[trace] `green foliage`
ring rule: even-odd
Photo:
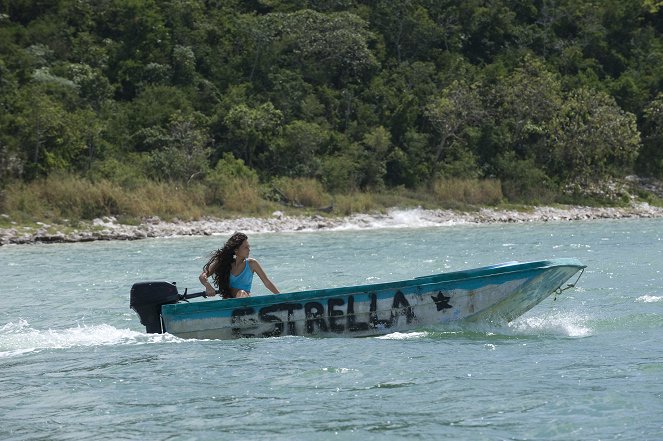
[[[241,211],[244,203],[247,209],[258,206],[260,202],[259,182],[257,173],[252,169],[246,166],[243,160],[235,158],[231,153],[225,153],[222,158],[218,161],[214,169],[208,173],[205,178],[204,183],[207,189],[206,194],[207,203],[212,204],[221,205],[233,211]]]
[[[520,201],[551,201],[568,184],[605,182],[633,172],[662,177],[660,90],[663,83],[663,35],[660,0],[637,0],[512,2],[395,0],[369,2],[317,0],[201,1],[112,0],[99,2],[23,0],[4,2],[0,8],[0,185],[46,179],[53,174],[88,177],[94,183],[106,182],[124,189],[165,183],[190,190],[205,182],[202,199],[225,208],[246,205],[261,209],[259,176],[263,183],[277,177],[318,180],[326,192],[356,194],[361,191],[434,188],[438,180],[499,178],[505,197]]]
[[[663,93],[659,93],[654,100],[649,103],[644,110],[643,122],[643,144],[642,151],[638,159],[638,169],[642,172],[659,178],[663,178],[663,150],[661,147],[663,144]]]
[[[252,166],[256,155],[259,149],[264,149],[264,145],[268,143],[278,132],[281,126],[283,116],[281,112],[268,102],[253,108],[243,104],[232,107],[225,118],[225,123],[228,128],[230,139],[236,142],[239,147],[238,156],[243,158],[247,165]]]
[[[434,148],[430,157],[433,162],[433,173],[439,172],[441,161],[452,163],[459,159],[463,162],[467,162],[467,158],[471,156],[471,146],[470,139],[475,132],[471,130],[480,126],[486,116],[479,92],[476,87],[461,81],[454,81],[443,90],[440,96],[435,97],[425,106],[424,114],[430,122],[437,136],[437,144]]]
[[[118,129],[123,130],[128,137],[129,149],[136,151],[149,151],[157,147],[159,143],[154,141],[154,136],[163,136],[169,131],[168,127],[174,115],[179,114],[189,118],[194,118],[192,105],[185,91],[172,86],[148,85],[141,92],[130,104],[126,110],[128,117],[125,122],[126,126]],[[163,133],[164,135],[156,135]]]
[[[557,77],[548,71],[543,61],[528,54],[524,56],[515,69],[509,74],[502,74],[493,90],[495,104],[495,125],[503,136],[499,150],[506,152],[511,151],[516,152],[520,158],[536,157],[541,163],[547,162],[548,148],[545,142],[550,132],[553,117],[559,114],[563,100],[561,85]]]
[[[151,173],[153,178],[158,181],[165,180],[171,182],[184,182],[188,184],[191,180],[200,175],[204,175],[208,168],[207,159],[211,150],[207,147],[209,137],[204,129],[200,127],[195,117],[200,115],[184,115],[177,113],[172,116],[167,132],[153,140],[158,146],[150,153],[151,165]]]
[[[520,203],[545,204],[553,202],[557,193],[556,186],[546,174],[544,170],[540,169],[532,158],[524,159],[518,159],[514,151],[508,151],[498,157],[496,164],[497,171],[502,181],[502,192],[509,201]]]
[[[321,13],[311,10],[303,9],[290,13],[279,13],[267,14],[262,21],[262,27],[272,32],[267,41],[276,43],[277,50],[284,54],[284,58],[293,63],[303,63],[304,72],[321,82],[330,81],[334,83],[343,82],[358,78],[367,72],[377,67],[377,61],[368,44],[374,35],[368,30],[368,23],[361,18],[349,12],[339,12]]]
[[[647,9],[650,13],[654,14],[658,12],[663,6],[663,1],[661,0],[643,0],[643,4]]]
[[[300,121],[296,121],[284,127],[282,132],[268,147],[262,159],[266,169],[273,175],[296,177],[313,177],[318,174],[320,166],[319,157],[329,137],[328,133],[317,124]]]
[[[379,126],[364,135],[361,144],[361,154],[359,164],[359,171],[362,177],[360,185],[364,189],[380,190],[384,188],[384,179],[386,172],[386,162],[387,156],[392,147],[391,136],[389,132],[383,127]]]
[[[321,180],[327,190],[331,192],[347,193],[358,189],[359,183],[359,168],[357,163],[351,155],[347,154],[342,154],[338,155],[328,156],[322,158],[321,171]]]
[[[554,123],[553,137],[551,141],[552,159],[550,169],[557,175],[568,181],[582,183],[601,180],[607,177],[616,175],[619,171],[630,170],[637,156],[640,143],[640,134],[637,129],[635,116],[620,109],[613,98],[603,93],[580,88],[568,97]]]
[[[177,84],[184,85],[188,85],[192,83],[195,77],[196,59],[193,51],[189,46],[176,45],[173,50],[173,81]]]
[[[129,190],[135,189],[143,185],[147,184],[148,180],[147,176],[150,165],[150,160],[149,155],[142,153],[134,153],[125,156],[123,161],[118,160],[117,158],[111,157],[99,161],[95,161],[87,174],[88,178],[94,182],[105,180],[111,182]]]

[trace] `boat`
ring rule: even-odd
[[[362,337],[409,331],[454,323],[473,323],[482,322],[501,325],[514,320],[553,294],[575,286],[586,266],[578,260],[571,257],[528,262],[509,262],[472,269],[417,277],[406,280],[364,285],[330,288],[239,298],[188,302],[194,298],[204,296],[205,292],[179,294],[176,284],[162,281],[134,283],[130,293],[130,307],[137,312],[148,333],[168,333],[182,338],[207,339],[228,339],[291,336],[330,337]],[[561,287],[580,271],[575,283]]]

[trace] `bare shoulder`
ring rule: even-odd
[[[248,258],[249,268],[250,266],[251,270],[255,272],[257,270],[255,269],[261,268],[259,263],[256,259],[252,258]]]

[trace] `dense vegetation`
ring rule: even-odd
[[[39,188],[43,198],[54,200],[54,182],[68,182],[69,200],[91,188],[96,192],[89,212],[78,215],[123,214],[119,193],[155,188],[194,191],[200,206],[248,207],[257,190],[259,199],[288,198],[282,189],[299,187],[297,200],[305,193],[325,194],[344,195],[359,191],[418,191],[433,194],[445,183],[490,180],[499,184],[497,199],[525,202],[553,202],[631,173],[663,178],[663,32],[663,1],[657,0],[261,0],[0,0],[0,211],[27,207],[26,188]]]

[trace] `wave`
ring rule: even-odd
[[[408,332],[406,333],[397,332],[375,337],[378,339],[393,340],[405,340],[423,338],[431,336],[431,332]]]
[[[84,325],[63,329],[50,329],[44,330],[33,328],[25,319],[0,326],[0,358],[6,358],[46,349],[59,349],[77,347],[115,345],[130,345],[187,341],[169,334],[148,334],[127,329],[122,329],[106,324],[88,326]],[[488,324],[457,323],[452,326],[411,332],[398,332],[376,337],[387,340],[409,340],[431,338],[440,338],[449,339],[469,337],[473,339],[484,337],[522,337],[548,335],[570,337],[586,337],[592,335],[592,329],[587,326],[588,318],[572,313],[555,313],[536,316],[522,317],[504,326],[495,326]]]
[[[548,334],[565,336],[570,337],[586,337],[592,335],[592,329],[587,326],[588,318],[572,312],[558,313],[536,316],[522,317],[512,322],[507,326],[516,333],[529,335],[534,333],[539,334]]]
[[[122,329],[106,324],[88,326],[84,325],[58,330],[49,329],[45,330],[35,329],[26,320],[20,320],[16,323],[10,322],[0,327],[0,358],[10,357],[45,349],[56,349],[78,347],[129,344],[143,344],[170,341],[183,341],[178,338],[168,334],[147,334],[126,329]]]
[[[458,322],[421,331],[403,332],[398,332],[376,337],[385,340],[409,340],[430,338],[435,339],[464,339],[481,340],[487,338],[512,338],[550,336],[573,337],[571,338],[587,337],[593,335],[593,330],[588,326],[589,318],[572,312],[563,313],[559,312],[556,313],[523,317],[505,325],[499,325],[488,323]]]
[[[662,302],[663,300],[663,296],[643,295],[645,296],[641,296],[636,299],[637,302],[647,303],[651,303]]]
[[[446,226],[466,223],[465,219],[459,215],[451,216],[446,214],[442,215],[439,211],[431,210],[425,210],[421,208],[413,209],[389,209],[386,214],[381,215],[369,214],[359,214],[346,217],[341,223],[330,228],[335,231],[346,231],[372,229],[399,228],[422,228],[438,226]]]

